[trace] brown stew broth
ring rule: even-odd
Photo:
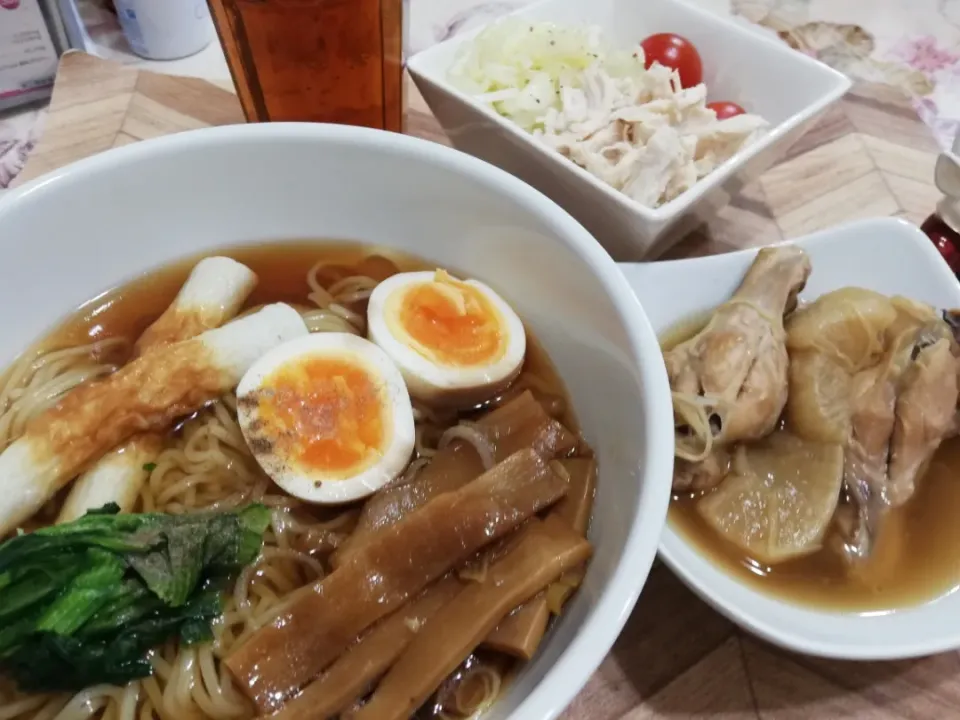
[[[674,494],[667,517],[670,525],[717,567],[762,592],[796,603],[840,611],[877,612],[924,603],[960,587],[960,523],[955,519],[960,507],[960,482],[956,476],[960,465],[960,437],[944,442],[935,454],[913,498],[901,508],[891,510],[886,517],[872,557],[857,573],[852,573],[836,553],[826,547],[811,555],[769,567],[751,557],[741,549],[717,535],[700,516],[695,505],[703,493]],[[699,316],[680,323],[661,336],[661,347],[666,350],[692,337],[705,325],[707,317]]]

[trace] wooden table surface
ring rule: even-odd
[[[838,718],[867,720],[960,718],[960,654],[955,652],[915,661],[876,663],[847,663],[802,657],[775,649],[739,630],[695,597],[663,566],[656,566],[629,623],[606,660],[564,716],[564,720],[595,720],[702,717],[816,720]],[[930,212],[939,196],[932,182],[937,144],[900,92],[887,86],[860,84],[790,151],[789,155],[740,196],[716,219],[689,236],[670,253],[675,256],[701,255],[766,244],[860,217],[901,216],[918,223]],[[22,182],[78,159],[124,144],[185,130],[244,121],[233,90],[196,79],[165,76],[126,67],[78,52],[63,57],[43,136],[17,181]],[[411,85],[408,132],[442,143],[447,140]]]

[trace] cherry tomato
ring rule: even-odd
[[[641,45],[645,54],[645,65],[648,69],[654,61],[678,71],[682,88],[688,88],[700,84],[702,80],[702,63],[698,51],[689,41],[678,35],[670,33],[659,33],[642,40]]]
[[[728,101],[719,101],[708,103],[705,107],[712,109],[716,115],[718,120],[721,120],[743,114],[746,112],[742,107],[735,103]]]

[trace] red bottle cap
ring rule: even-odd
[[[955,217],[953,204],[948,198],[944,198],[937,206],[937,212],[928,217],[921,226],[921,230],[930,238],[955,274],[960,273],[960,232],[955,228],[960,227],[960,216]]]

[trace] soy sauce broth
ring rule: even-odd
[[[318,278],[325,288],[341,277],[366,273],[378,280],[375,256],[389,259],[401,272],[437,269],[418,258],[367,244],[319,241],[288,242],[220,248],[150,270],[142,276],[104,292],[81,305],[44,334],[24,355],[29,355],[110,338],[126,338],[131,343],[166,310],[199,260],[212,255],[229,257],[244,264],[257,274],[259,282],[242,309],[249,309],[266,303],[283,302],[310,307],[307,273],[319,260],[325,265]],[[496,697],[501,695],[523,663],[509,656],[482,650],[471,655],[415,715],[416,720],[437,720],[460,717],[450,707],[449,697],[462,683],[461,694],[468,704],[482,695],[483,687],[473,673],[483,667],[495,668],[499,675]],[[542,346],[528,330],[526,355],[521,375],[530,374],[538,379],[537,386],[529,388],[536,398],[571,431],[578,432],[579,426],[562,380]],[[69,490],[68,485],[24,526],[29,530],[53,522]],[[456,268],[447,268],[455,276],[468,279],[471,275]],[[325,518],[328,509],[311,509],[305,512]],[[468,416],[487,407],[461,409],[461,415]],[[128,357],[110,359],[122,365]],[[356,311],[365,313],[365,302]],[[485,405],[498,404],[496,398]]]
[[[212,255],[229,257],[247,266],[257,274],[259,282],[244,305],[244,309],[277,302],[312,307],[306,276],[312,265],[322,260],[324,266],[317,279],[326,287],[337,279],[350,275],[368,274],[378,280],[382,279],[384,257],[402,272],[438,269],[434,265],[416,257],[370,244],[319,240],[303,240],[222,248],[180,260],[149,271],[141,277],[102,293],[83,304],[46,334],[25,354],[33,354],[114,337],[124,337],[133,342],[170,304],[198,261]],[[540,379],[536,387],[531,387],[534,396],[569,429],[576,432],[580,429],[562,381],[547,354],[534,336],[527,331],[527,352],[522,372]],[[470,273],[457,268],[445,268],[459,278],[471,278]],[[111,357],[110,361],[123,364],[129,357]],[[499,403],[504,398],[495,398],[479,410]],[[366,312],[365,302],[355,311]],[[504,397],[517,390],[507,389]]]
[[[835,552],[826,547],[811,555],[768,567],[716,534],[697,512],[696,504],[704,493],[674,493],[667,518],[670,526],[714,565],[739,580],[759,591],[789,602],[831,610],[862,612],[882,612],[924,603],[960,588],[960,524],[956,516],[960,509],[960,438],[953,438],[944,442],[935,454],[913,498],[902,507],[889,511],[871,558],[856,572],[852,572]],[[695,335],[706,323],[708,316],[699,316],[682,322],[661,335],[661,348],[667,350]]]
[[[52,332],[45,336],[41,348],[67,346],[112,337],[136,338],[168,307],[198,261],[212,255],[229,257],[247,266],[257,274],[259,281],[243,307],[248,308],[266,303],[283,302],[309,306],[306,276],[311,267],[320,260],[334,272],[357,274],[365,269],[362,265],[371,254],[386,257],[402,271],[424,270],[428,268],[421,260],[371,245],[346,242],[306,241],[287,242],[227,247],[185,258],[150,270],[140,277],[102,293],[82,305]]]

